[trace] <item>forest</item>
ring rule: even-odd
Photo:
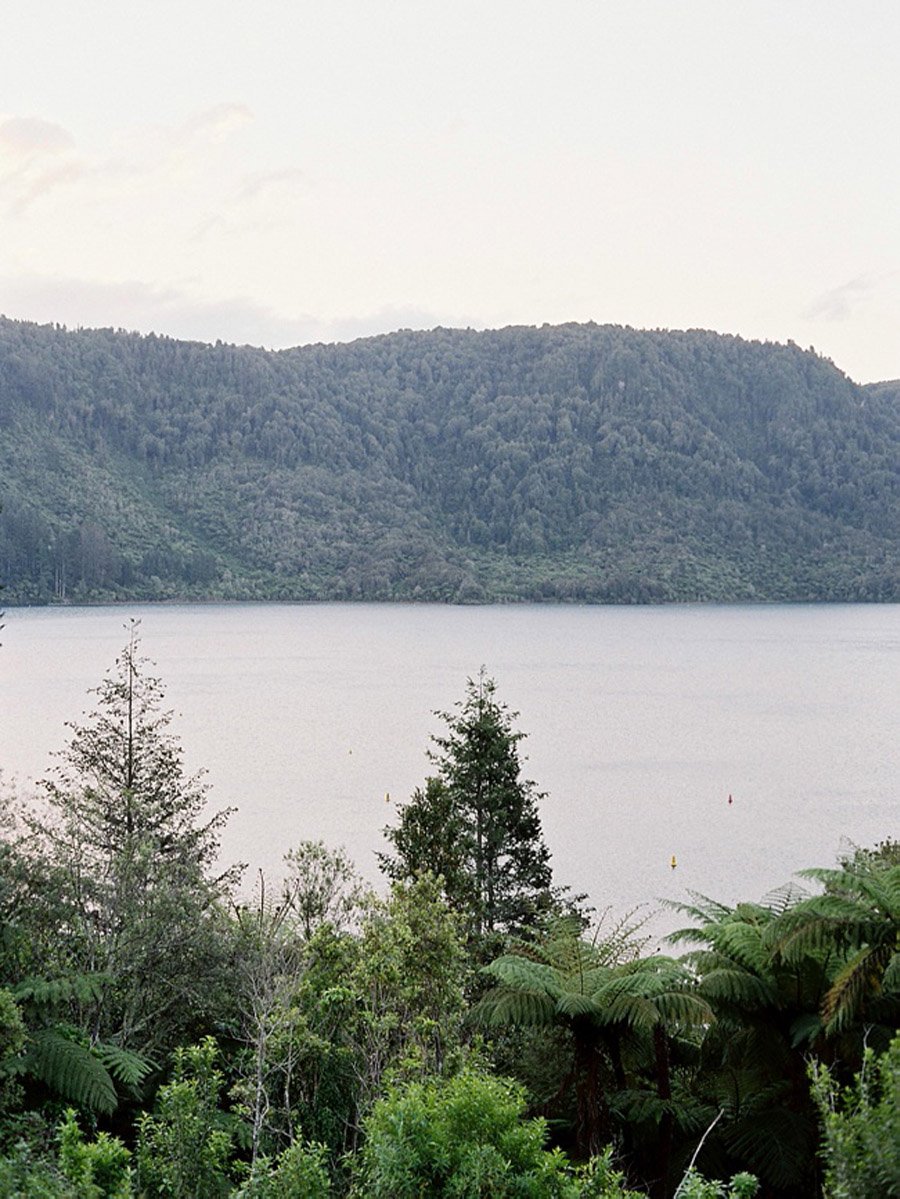
[[[111,330],[72,330],[0,319],[0,569],[9,603],[244,599],[478,602],[889,601],[900,600],[900,383],[857,385],[816,351],[700,331],[674,332],[591,325],[394,333],[341,345],[315,345],[277,352],[223,344],[207,345]]]
[[[0,1194],[35,1199],[204,1199],[228,1195],[236,1199],[478,1199],[747,1199],[754,1194],[779,1199],[873,1199],[900,1194],[900,843],[861,847],[834,863],[812,865],[798,885],[730,906],[702,896],[678,908],[682,930],[652,950],[638,913],[602,917],[554,876],[540,821],[541,792],[522,774],[522,730],[484,672],[470,680],[431,744],[429,775],[397,811],[380,856],[385,885],[373,894],[341,849],[301,838],[285,846],[283,876],[251,879],[219,860],[219,836],[230,813],[211,809],[203,778],[187,776],[162,689],[135,628],[34,795],[4,795],[0,875]]]

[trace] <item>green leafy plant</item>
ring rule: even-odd
[[[840,1087],[828,1067],[820,1063],[811,1065],[812,1090],[822,1124],[822,1154],[825,1164],[825,1199],[885,1199],[900,1195],[900,1037],[899,1033],[880,1057],[869,1048],[865,1052],[862,1068],[851,1086]]]
[[[229,1194],[228,1166],[232,1140],[217,1105],[223,1078],[216,1068],[217,1046],[211,1037],[196,1046],[176,1049],[173,1080],[159,1089],[155,1114],[144,1114],[139,1118],[136,1157],[138,1191],[150,1199],[211,1199]]]
[[[60,1128],[59,1137],[60,1142],[59,1159],[62,1172],[77,1188],[80,1199],[128,1199],[132,1195],[130,1160],[131,1154],[119,1139],[101,1130],[92,1141],[86,1141],[77,1121],[75,1112],[69,1109]]]

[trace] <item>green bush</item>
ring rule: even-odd
[[[160,1089],[155,1115],[143,1114],[139,1121],[139,1137],[136,1155],[139,1193],[149,1199],[210,1199],[229,1194],[231,1189],[227,1174],[232,1139],[221,1126],[218,1098],[222,1079],[215,1067],[217,1048],[212,1038],[208,1038],[199,1045],[175,1051],[174,1079]]]
[[[68,1109],[60,1129],[60,1166],[65,1177],[75,1185],[80,1199],[129,1199],[132,1193],[131,1185],[130,1152],[118,1139],[100,1131],[93,1141],[85,1141],[73,1109]]]
[[[327,1164],[327,1150],[325,1146],[298,1142],[286,1149],[272,1164],[268,1158],[259,1158],[247,1182],[236,1192],[235,1199],[326,1199],[331,1193],[331,1186]]]
[[[840,1088],[825,1065],[814,1065],[811,1070],[813,1095],[819,1109],[823,1131],[822,1155],[825,1162],[825,1199],[885,1199],[900,1195],[900,1037],[899,1033],[879,1058],[870,1048],[866,1050],[862,1069],[850,1087]]]
[[[511,1081],[466,1070],[455,1077],[418,1082],[393,1091],[375,1105],[364,1126],[366,1141],[360,1155],[354,1194],[361,1199],[410,1199],[427,1196],[431,1199],[475,1199],[488,1194],[494,1199],[574,1199],[579,1190],[561,1153],[545,1150],[546,1128],[544,1121],[523,1119],[525,1103],[523,1090]]]

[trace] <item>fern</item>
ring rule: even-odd
[[[14,997],[21,1006],[29,1006],[41,1010],[52,1009],[68,1002],[87,1004],[98,1001],[109,982],[108,977],[102,974],[95,973],[51,979],[36,977],[25,978],[11,989]]]
[[[109,1072],[102,1062],[90,1049],[68,1038],[56,1029],[48,1028],[32,1033],[24,1054],[17,1064],[18,1071],[32,1075],[65,1100],[77,1106],[104,1114],[110,1114],[117,1105],[116,1089]]]
[[[156,1063],[133,1052],[111,1044],[99,1043],[94,1046],[94,1052],[105,1068],[114,1079],[124,1086],[136,1091],[151,1071],[156,1068]]]

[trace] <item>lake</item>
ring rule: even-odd
[[[207,769],[212,807],[237,806],[223,840],[223,858],[249,862],[248,887],[258,866],[277,876],[283,853],[303,838],[344,845],[366,878],[379,880],[375,852],[384,847],[381,830],[428,772],[429,737],[444,728],[433,710],[451,710],[482,665],[498,682],[498,697],[518,713],[527,773],[547,795],[540,808],[557,880],[618,912],[659,897],[686,899],[692,889],[724,901],[760,898],[805,866],[833,864],[840,850],[898,836],[900,605],[803,605],[643,607],[234,604],[7,609],[0,653],[0,761],[6,782],[26,795],[66,741],[65,724],[91,707],[89,695],[126,641],[129,617],[140,619],[144,652],[157,663],[189,770]]]

